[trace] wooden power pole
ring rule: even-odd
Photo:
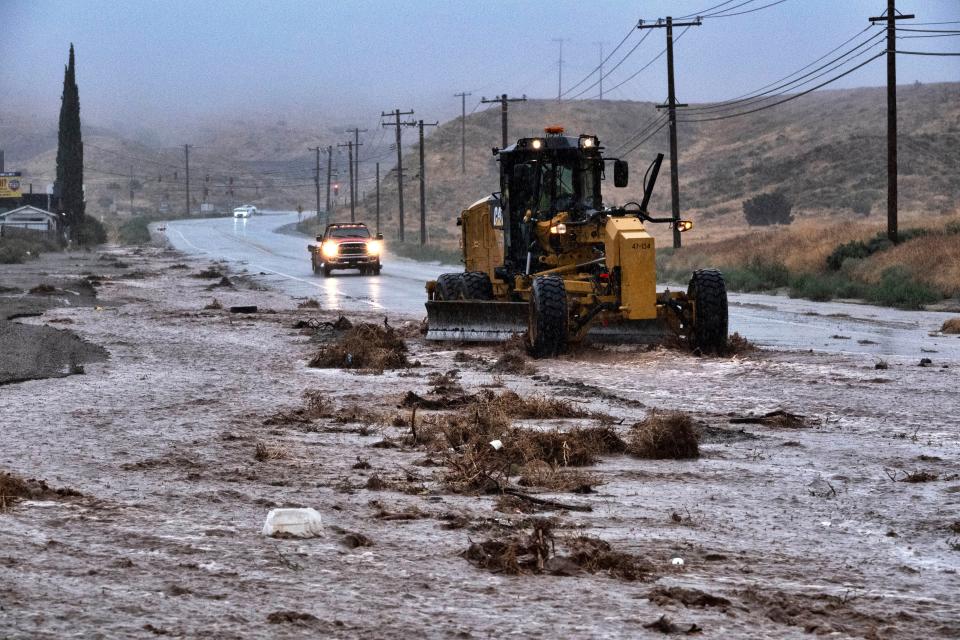
[[[191,145],[186,144],[184,145],[185,157],[185,174],[186,210],[185,208],[186,217],[190,217],[190,190],[189,167],[189,149]]]
[[[465,175],[465,119],[466,115],[465,110],[465,98],[472,95],[472,93],[466,92],[463,92],[455,94],[455,97],[461,97],[462,101],[461,135],[461,173]]]
[[[320,155],[321,147],[308,148],[308,150],[316,152],[315,173],[314,182],[315,180],[316,202],[316,224],[319,225],[320,219]]]
[[[657,108],[667,108],[669,124],[671,189],[673,228],[673,248],[681,248],[681,234],[678,224],[680,217],[679,177],[678,164],[677,133],[676,108],[688,106],[676,103],[674,72],[673,43],[673,26],[701,26],[700,18],[692,22],[673,23],[672,18],[668,16],[665,21],[657,20],[655,24],[645,25],[642,20],[638,25],[637,29],[656,28],[666,28],[666,36],[667,68],[668,74],[668,101],[666,105],[658,105]]]
[[[427,240],[426,220],[425,167],[424,128],[424,126],[437,126],[438,123],[426,123],[422,120],[418,120],[419,138],[419,157],[420,167],[419,176],[420,198],[420,245],[425,247]]]
[[[501,105],[501,118],[502,140],[502,148],[508,147],[508,103],[513,102],[523,102],[527,100],[525,94],[520,98],[508,98],[507,93],[488,101],[484,96],[481,101],[483,104],[499,102]]]
[[[381,117],[386,117],[390,116],[395,118],[395,122],[384,122],[382,126],[396,126],[397,172],[398,196],[398,239],[401,243],[405,241],[404,234],[404,211],[403,188],[402,151],[402,126],[416,126],[416,122],[401,122],[400,117],[404,115],[411,115],[415,112],[411,110],[403,112],[397,109],[388,113],[382,112]]]
[[[366,129],[355,128],[346,130],[346,133],[354,133],[354,170],[353,175],[354,177],[351,181],[351,189],[352,197],[357,200],[361,200],[358,196],[359,192],[359,180],[360,172],[359,168],[360,160],[360,151],[359,147],[363,145],[359,141],[359,132],[367,133]]]
[[[380,163],[376,161],[376,171],[375,175],[376,185],[376,232],[378,235],[381,233],[380,228]]]
[[[887,62],[887,185],[888,189],[887,204],[887,234],[890,241],[894,243],[898,242],[898,182],[896,68],[896,28],[895,21],[901,19],[911,19],[916,16],[912,14],[897,14],[895,7],[895,0],[888,0],[887,5],[886,15],[868,18],[871,23],[886,22],[887,42],[886,58]]]

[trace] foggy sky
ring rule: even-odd
[[[558,44],[551,39],[564,38],[564,86],[571,86],[599,63],[598,41],[605,41],[608,53],[639,19],[688,14],[718,4],[719,0],[629,1],[625,0],[469,1],[434,0],[325,2],[273,0],[126,2],[115,0],[0,0],[4,28],[0,41],[0,112],[16,110],[44,115],[57,113],[69,43],[75,43],[84,123],[123,128],[182,128],[215,119],[267,114],[293,122],[376,125],[381,110],[414,108],[420,118],[446,120],[459,114],[460,103],[453,93],[469,90],[468,112],[482,97],[504,92],[545,98],[556,97]],[[691,102],[726,100],[771,82],[812,61],[869,25],[866,17],[879,14],[887,4],[881,0],[789,0],[782,4],[742,16],[705,20],[703,26],[692,28],[676,46],[678,101]],[[960,58],[899,56],[899,82],[960,81]],[[666,94],[663,58],[607,98],[663,101]],[[900,0],[897,9],[918,14],[917,22],[960,20],[960,0]],[[603,83],[609,87],[631,74],[663,49],[664,30],[657,30]],[[872,86],[885,84],[885,65],[880,60],[831,86]],[[960,37],[909,39],[910,50],[960,51]],[[608,70],[639,37],[636,33],[608,64]]]

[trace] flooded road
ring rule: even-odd
[[[166,236],[176,249],[199,256],[228,261],[234,269],[246,269],[254,274],[263,274],[266,283],[293,296],[316,297],[325,308],[347,311],[382,311],[418,317],[424,316],[424,282],[446,271],[456,271],[458,267],[419,262],[390,255],[388,241],[382,275],[363,277],[353,271],[337,272],[330,278],[313,275],[306,247],[307,239],[299,235],[277,232],[280,227],[297,221],[297,213],[282,213],[243,219],[222,218],[167,222]],[[730,328],[759,345],[781,349],[810,349],[832,353],[855,354],[906,362],[928,357],[938,362],[960,362],[960,340],[955,336],[933,335],[952,313],[903,311],[867,305],[836,302],[824,303],[773,295],[753,294],[730,294]]]

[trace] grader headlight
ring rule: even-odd
[[[550,233],[554,235],[562,235],[566,233],[567,229],[565,223],[559,223],[550,227]]]
[[[692,229],[694,225],[692,221],[686,220],[680,220],[675,223],[675,228],[681,232],[684,232]]]

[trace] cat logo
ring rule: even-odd
[[[492,226],[495,228],[503,228],[503,212],[501,206],[494,206],[492,212]]]

